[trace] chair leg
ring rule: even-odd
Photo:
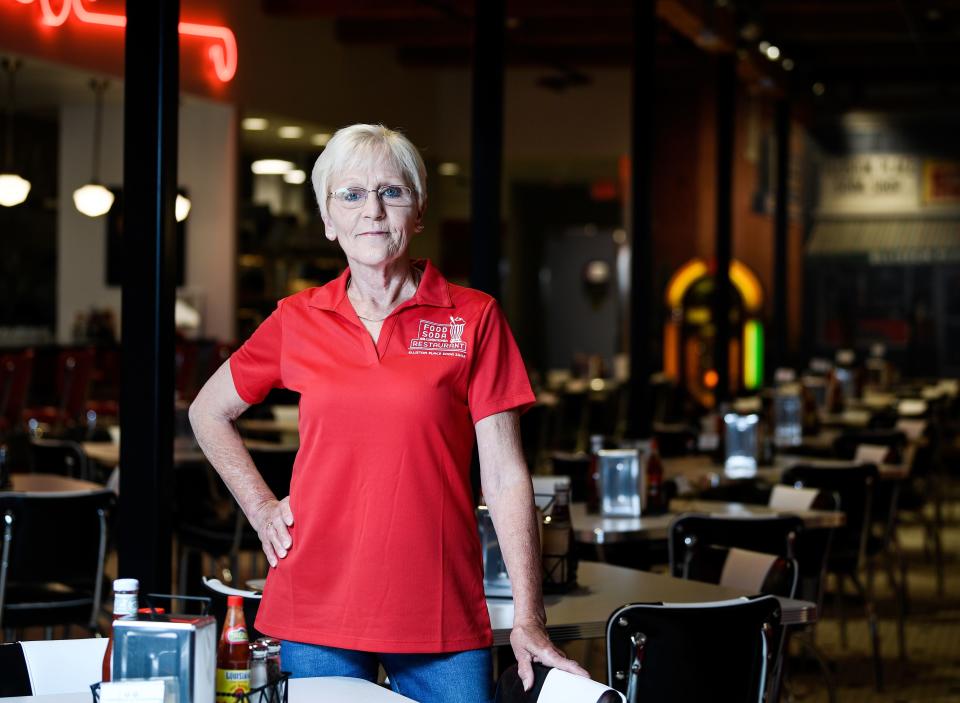
[[[845,598],[844,587],[844,575],[838,572],[836,575],[837,595],[838,618],[840,631],[840,641],[843,649],[848,649],[847,625],[844,602]]]
[[[877,692],[883,692],[883,664],[881,652],[877,615],[872,593],[863,587],[856,575],[851,575],[851,579],[863,600],[870,633],[875,680],[875,688]],[[872,567],[868,561],[868,570],[872,572]]]
[[[837,698],[836,683],[830,665],[822,651],[815,643],[812,630],[798,632],[794,637],[807,652],[816,661],[824,680],[827,691],[829,703],[836,703]]]

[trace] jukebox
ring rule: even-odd
[[[680,267],[671,278],[666,289],[665,301],[668,308],[664,332],[664,372],[703,406],[709,408],[714,406],[714,393],[719,377],[714,363],[715,329],[711,304],[715,282],[716,263],[695,257]],[[763,298],[762,289],[756,275],[740,261],[732,260],[730,265],[731,293],[729,357],[730,393],[759,388],[763,380],[763,327],[760,320]]]

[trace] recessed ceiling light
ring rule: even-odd
[[[279,127],[277,134],[280,138],[289,139],[297,139],[303,136],[303,128],[295,125],[287,125]]]
[[[262,131],[268,128],[268,119],[257,117],[247,117],[242,120],[241,125],[244,130],[251,131]]]
[[[817,97],[824,95],[825,91],[825,87],[824,83],[820,82],[815,82],[812,87],[812,91]]]
[[[252,162],[251,169],[253,173],[259,175],[282,175],[294,169],[294,164],[290,161],[278,159],[262,159]]]
[[[785,71],[791,71],[794,69],[795,65],[794,61],[789,58],[784,58],[781,63],[782,67]]]
[[[779,59],[781,53],[779,47],[772,45],[767,48],[766,53],[767,58],[772,61]]]
[[[439,164],[437,169],[439,174],[445,176],[457,176],[460,172],[460,168],[458,164],[454,162],[443,162]]]
[[[761,53],[766,54],[771,45],[770,42],[763,40],[765,41],[760,41],[758,45],[758,49]]]
[[[306,173],[300,169],[295,169],[287,172],[283,175],[283,180],[287,183],[296,185],[304,183],[306,179]]]
[[[332,135],[328,133],[314,133],[311,138],[311,143],[317,146],[325,146],[328,142]]]

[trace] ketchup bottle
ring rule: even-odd
[[[216,703],[235,703],[237,693],[250,693],[250,661],[249,638],[245,623],[243,608],[243,598],[239,596],[227,596],[227,611],[217,653],[216,688]]]
[[[114,580],[113,584],[114,596],[113,621],[123,617],[137,613],[138,607],[138,597],[139,583],[137,579],[126,578]],[[111,682],[112,672],[113,627],[111,623],[111,628],[102,664],[102,682]]]

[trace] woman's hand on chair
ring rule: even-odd
[[[551,667],[589,678],[589,673],[573,660],[567,658],[551,641],[542,622],[534,619],[514,621],[510,637],[510,642],[518,663],[518,673],[525,691],[529,691],[535,681],[531,663],[535,662]]]
[[[288,529],[294,524],[294,517],[289,504],[289,495],[281,500],[272,499],[264,502],[259,505],[254,515],[250,516],[250,522],[255,529],[261,541],[263,550],[271,567],[276,567],[280,560],[286,557],[292,545],[292,537]]]

